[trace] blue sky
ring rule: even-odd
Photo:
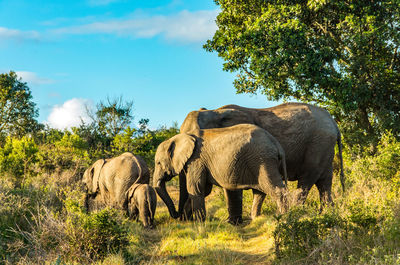
[[[265,96],[237,95],[232,83],[235,73],[222,72],[222,60],[214,53],[208,53],[201,46],[211,37],[217,28],[214,21],[219,10],[212,0],[149,0],[145,1],[133,0],[34,1],[30,0],[0,0],[0,72],[16,71],[32,90],[33,98],[40,111],[39,121],[49,123],[52,127],[62,128],[77,124],[81,117],[86,120],[84,104],[92,106],[101,100],[122,96],[126,100],[133,100],[135,123],[142,118],[150,118],[150,126],[155,129],[162,125],[170,126],[176,121],[180,125],[188,112],[204,107],[211,109],[228,104],[237,104],[249,107],[264,107],[276,104],[267,101]]]

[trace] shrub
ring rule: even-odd
[[[23,183],[24,179],[30,174],[32,174],[31,165],[37,161],[37,157],[38,147],[34,142],[32,138],[24,136],[21,139],[13,138],[9,136],[6,140],[4,147],[0,149],[0,172],[5,173],[9,176],[17,187],[20,187]]]
[[[141,128],[138,130],[128,127],[121,133],[115,136],[112,144],[113,146],[113,154],[119,154],[123,152],[131,152],[144,158],[144,159],[150,168],[154,168],[154,158],[158,145],[162,142],[166,140],[179,133],[179,129],[178,129],[176,124],[169,128],[163,127],[157,130],[149,130],[146,126],[146,124],[142,124]]]
[[[43,144],[39,147],[37,169],[38,173],[52,175],[53,173],[60,174],[64,171],[72,171],[71,178],[82,175],[85,168],[89,165],[90,161],[89,155],[87,151],[87,144],[79,135],[66,131],[60,139],[52,143]]]
[[[75,202],[71,201],[67,201],[66,206],[67,215],[66,220],[66,228],[65,235],[69,247],[67,252],[65,253],[68,259],[83,261],[102,259],[109,253],[116,252],[124,249],[124,247],[128,242],[126,230],[121,217],[116,210],[107,208],[100,211],[88,214]]]
[[[346,222],[336,211],[330,211],[321,215],[316,213],[316,209],[312,208],[299,207],[295,207],[285,215],[278,218],[278,224],[274,232],[274,238],[277,257],[285,256],[301,258],[306,256],[310,253],[332,234],[336,230],[346,227]]]
[[[33,189],[32,187],[26,187],[18,189],[14,188],[13,189],[5,188],[0,186],[0,256],[2,259],[0,262],[7,260],[13,263],[21,256],[29,256],[31,252],[35,250],[32,243],[32,232],[36,227],[36,223],[40,223],[44,208],[40,205],[45,205],[51,196],[44,190]]]

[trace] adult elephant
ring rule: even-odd
[[[315,183],[320,194],[321,206],[327,203],[332,203],[331,192],[333,169],[332,164],[334,157],[335,144],[338,144],[341,172],[341,183],[344,190],[344,182],[341,135],[336,123],[326,110],[312,105],[301,103],[286,103],[274,107],[261,109],[246,108],[236,105],[227,105],[214,110],[202,109],[190,112],[185,119],[180,129],[181,132],[199,136],[201,129],[226,127],[242,123],[254,124],[266,130],[277,139],[285,151],[287,164],[288,177],[289,181],[298,181],[297,185],[300,190],[299,201],[304,202],[311,188]],[[232,191],[225,189],[228,207],[236,210],[229,211],[229,222],[239,224],[242,220],[242,191]],[[265,195],[261,193],[255,192],[251,214],[252,218],[259,216]],[[185,196],[184,190],[181,195]]]
[[[148,167],[143,159],[128,152],[126,152],[114,158],[97,160],[94,164],[85,171],[83,176],[82,181],[86,187],[87,192],[85,205],[89,208],[90,202],[93,201],[102,205],[107,205],[126,210],[127,206],[127,190],[134,184],[148,184],[150,179],[150,175]]]
[[[154,185],[158,194],[167,205],[170,215],[174,218],[178,218],[181,214],[176,209],[166,189],[165,183],[177,175],[185,176],[184,181],[179,183],[188,191],[188,196],[181,202],[182,206],[189,199],[195,210],[194,214],[196,219],[204,220],[206,211],[205,204],[205,198],[211,191],[213,185],[217,185],[229,190],[252,189],[264,194],[269,194],[276,197],[279,211],[284,212],[287,206],[283,181],[286,177],[285,153],[278,141],[266,131],[254,125],[246,124],[239,124],[231,127],[199,130],[199,136],[181,133],[163,142],[158,146],[155,157],[155,168],[153,178]]]

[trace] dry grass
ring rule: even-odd
[[[122,217],[115,220],[125,232],[126,241],[123,245],[106,253],[105,258],[93,257],[83,251],[68,244],[63,238],[70,213],[65,213],[65,198],[79,205],[84,203],[80,200],[82,193],[77,188],[78,183],[74,183],[74,172],[60,174],[52,181],[45,181],[49,176],[39,177],[41,185],[48,184],[42,193],[33,192],[29,195],[9,191],[13,189],[6,183],[0,183],[0,214],[19,217],[26,215],[27,219],[6,230],[7,235],[14,234],[15,238],[6,245],[11,256],[8,256],[8,264],[71,264],[90,263],[102,265],[115,264],[253,264],[400,264],[400,187],[400,173],[385,180],[375,175],[379,168],[372,161],[369,169],[364,160],[346,161],[347,191],[343,194],[338,177],[334,176],[332,194],[335,204],[334,208],[319,214],[319,195],[317,189],[313,187],[307,199],[304,216],[299,218],[299,222],[306,220],[312,223],[329,211],[337,213],[338,219],[346,221],[346,225],[322,230],[324,234],[320,236],[320,243],[306,246],[305,256],[299,257],[286,254],[277,259],[274,233],[280,223],[287,221],[283,218],[278,222],[275,216],[276,203],[268,197],[263,205],[262,215],[253,221],[249,220],[252,201],[252,191],[244,191],[243,211],[244,225],[232,226],[226,222],[228,214],[222,190],[216,186],[206,200],[207,214],[207,222],[184,222],[170,218],[167,208],[159,197],[155,218],[156,228],[152,230],[145,230],[141,224]],[[77,235],[74,241],[79,241],[79,235],[87,235],[94,231],[82,231],[82,227],[70,225],[68,233]],[[179,193],[176,181],[172,181],[168,188],[176,206]],[[291,181],[289,187],[291,198],[296,197],[296,183]],[[13,222],[3,216],[2,221]],[[5,245],[0,243],[0,252]],[[80,247],[86,243],[81,241]]]

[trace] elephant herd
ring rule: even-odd
[[[161,143],[156,150],[153,184],[157,193],[168,208],[171,217],[175,218],[204,220],[206,216],[205,197],[210,194],[213,185],[223,187],[229,215],[228,222],[235,224],[242,224],[242,190],[251,189],[253,193],[252,218],[260,215],[261,207],[266,195],[276,198],[279,213],[288,209],[287,192],[287,181],[297,181],[298,201],[303,203],[314,183],[320,194],[321,207],[332,202],[331,193],[335,147],[337,143],[340,162],[340,180],[344,190],[344,182],[341,135],[336,123],[327,111],[318,107],[302,103],[286,103],[271,108],[259,109],[247,108],[235,105],[227,105],[214,110],[201,109],[189,113],[182,124],[179,134]],[[149,186],[150,174],[144,160],[127,152],[115,158],[97,161],[84,172],[83,181],[87,189],[86,204],[88,208],[97,202],[125,209],[129,216],[140,219],[146,227],[153,227],[157,196],[153,188]],[[177,210],[166,188],[166,182],[171,180],[174,176],[179,176],[179,202]]]

